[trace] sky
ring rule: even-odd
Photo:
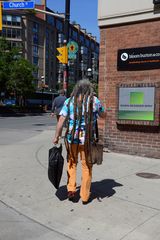
[[[92,34],[92,35],[97,37],[97,41],[99,42],[99,32],[97,16],[98,8],[98,0],[70,0],[70,22],[74,21],[78,24],[80,24],[81,28],[85,28],[87,31],[87,32]],[[64,13],[65,11],[65,0],[47,0],[47,6],[51,9],[56,12]],[[36,0],[36,3],[40,2],[40,0]]]

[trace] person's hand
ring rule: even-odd
[[[53,117],[54,117],[54,113],[51,113],[50,116]]]
[[[54,137],[52,141],[52,143],[56,145],[56,143],[57,145],[59,141],[59,137]]]

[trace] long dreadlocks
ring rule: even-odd
[[[84,118],[85,126],[85,137],[84,146],[85,154],[86,156],[90,155],[90,140],[92,139],[93,127],[93,104],[94,90],[92,84],[87,80],[80,80],[75,86],[72,93],[68,103],[68,119],[70,116],[70,106],[71,102],[73,102],[74,108],[74,121],[73,128],[71,134],[71,144],[73,143],[76,127],[77,122],[78,124],[78,135],[79,137],[81,126],[82,118]],[[66,139],[69,132],[69,118],[67,122],[67,127],[65,137],[65,141],[67,152],[68,154],[72,154],[73,159],[75,160],[75,156],[73,154],[72,150],[71,145],[69,145]],[[77,153],[78,151],[79,143],[78,141],[77,148]]]

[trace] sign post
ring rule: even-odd
[[[0,32],[2,29],[2,6],[0,1]]]

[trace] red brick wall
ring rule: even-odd
[[[138,126],[134,125],[122,125],[117,124],[117,85],[123,83],[131,84],[132,83],[160,83],[160,69],[140,71],[117,71],[117,53],[118,49],[133,48],[137,48],[151,46],[160,46],[160,33],[159,28],[160,24],[160,20],[155,21],[142,22],[131,24],[104,28],[100,29],[101,38],[100,45],[99,81],[99,95],[101,100],[103,101],[106,108],[107,114],[105,121],[100,121],[101,135],[103,132],[105,146],[114,151],[145,156],[160,158],[160,124],[158,127],[141,125]],[[157,94],[158,108],[160,108],[160,88]]]

